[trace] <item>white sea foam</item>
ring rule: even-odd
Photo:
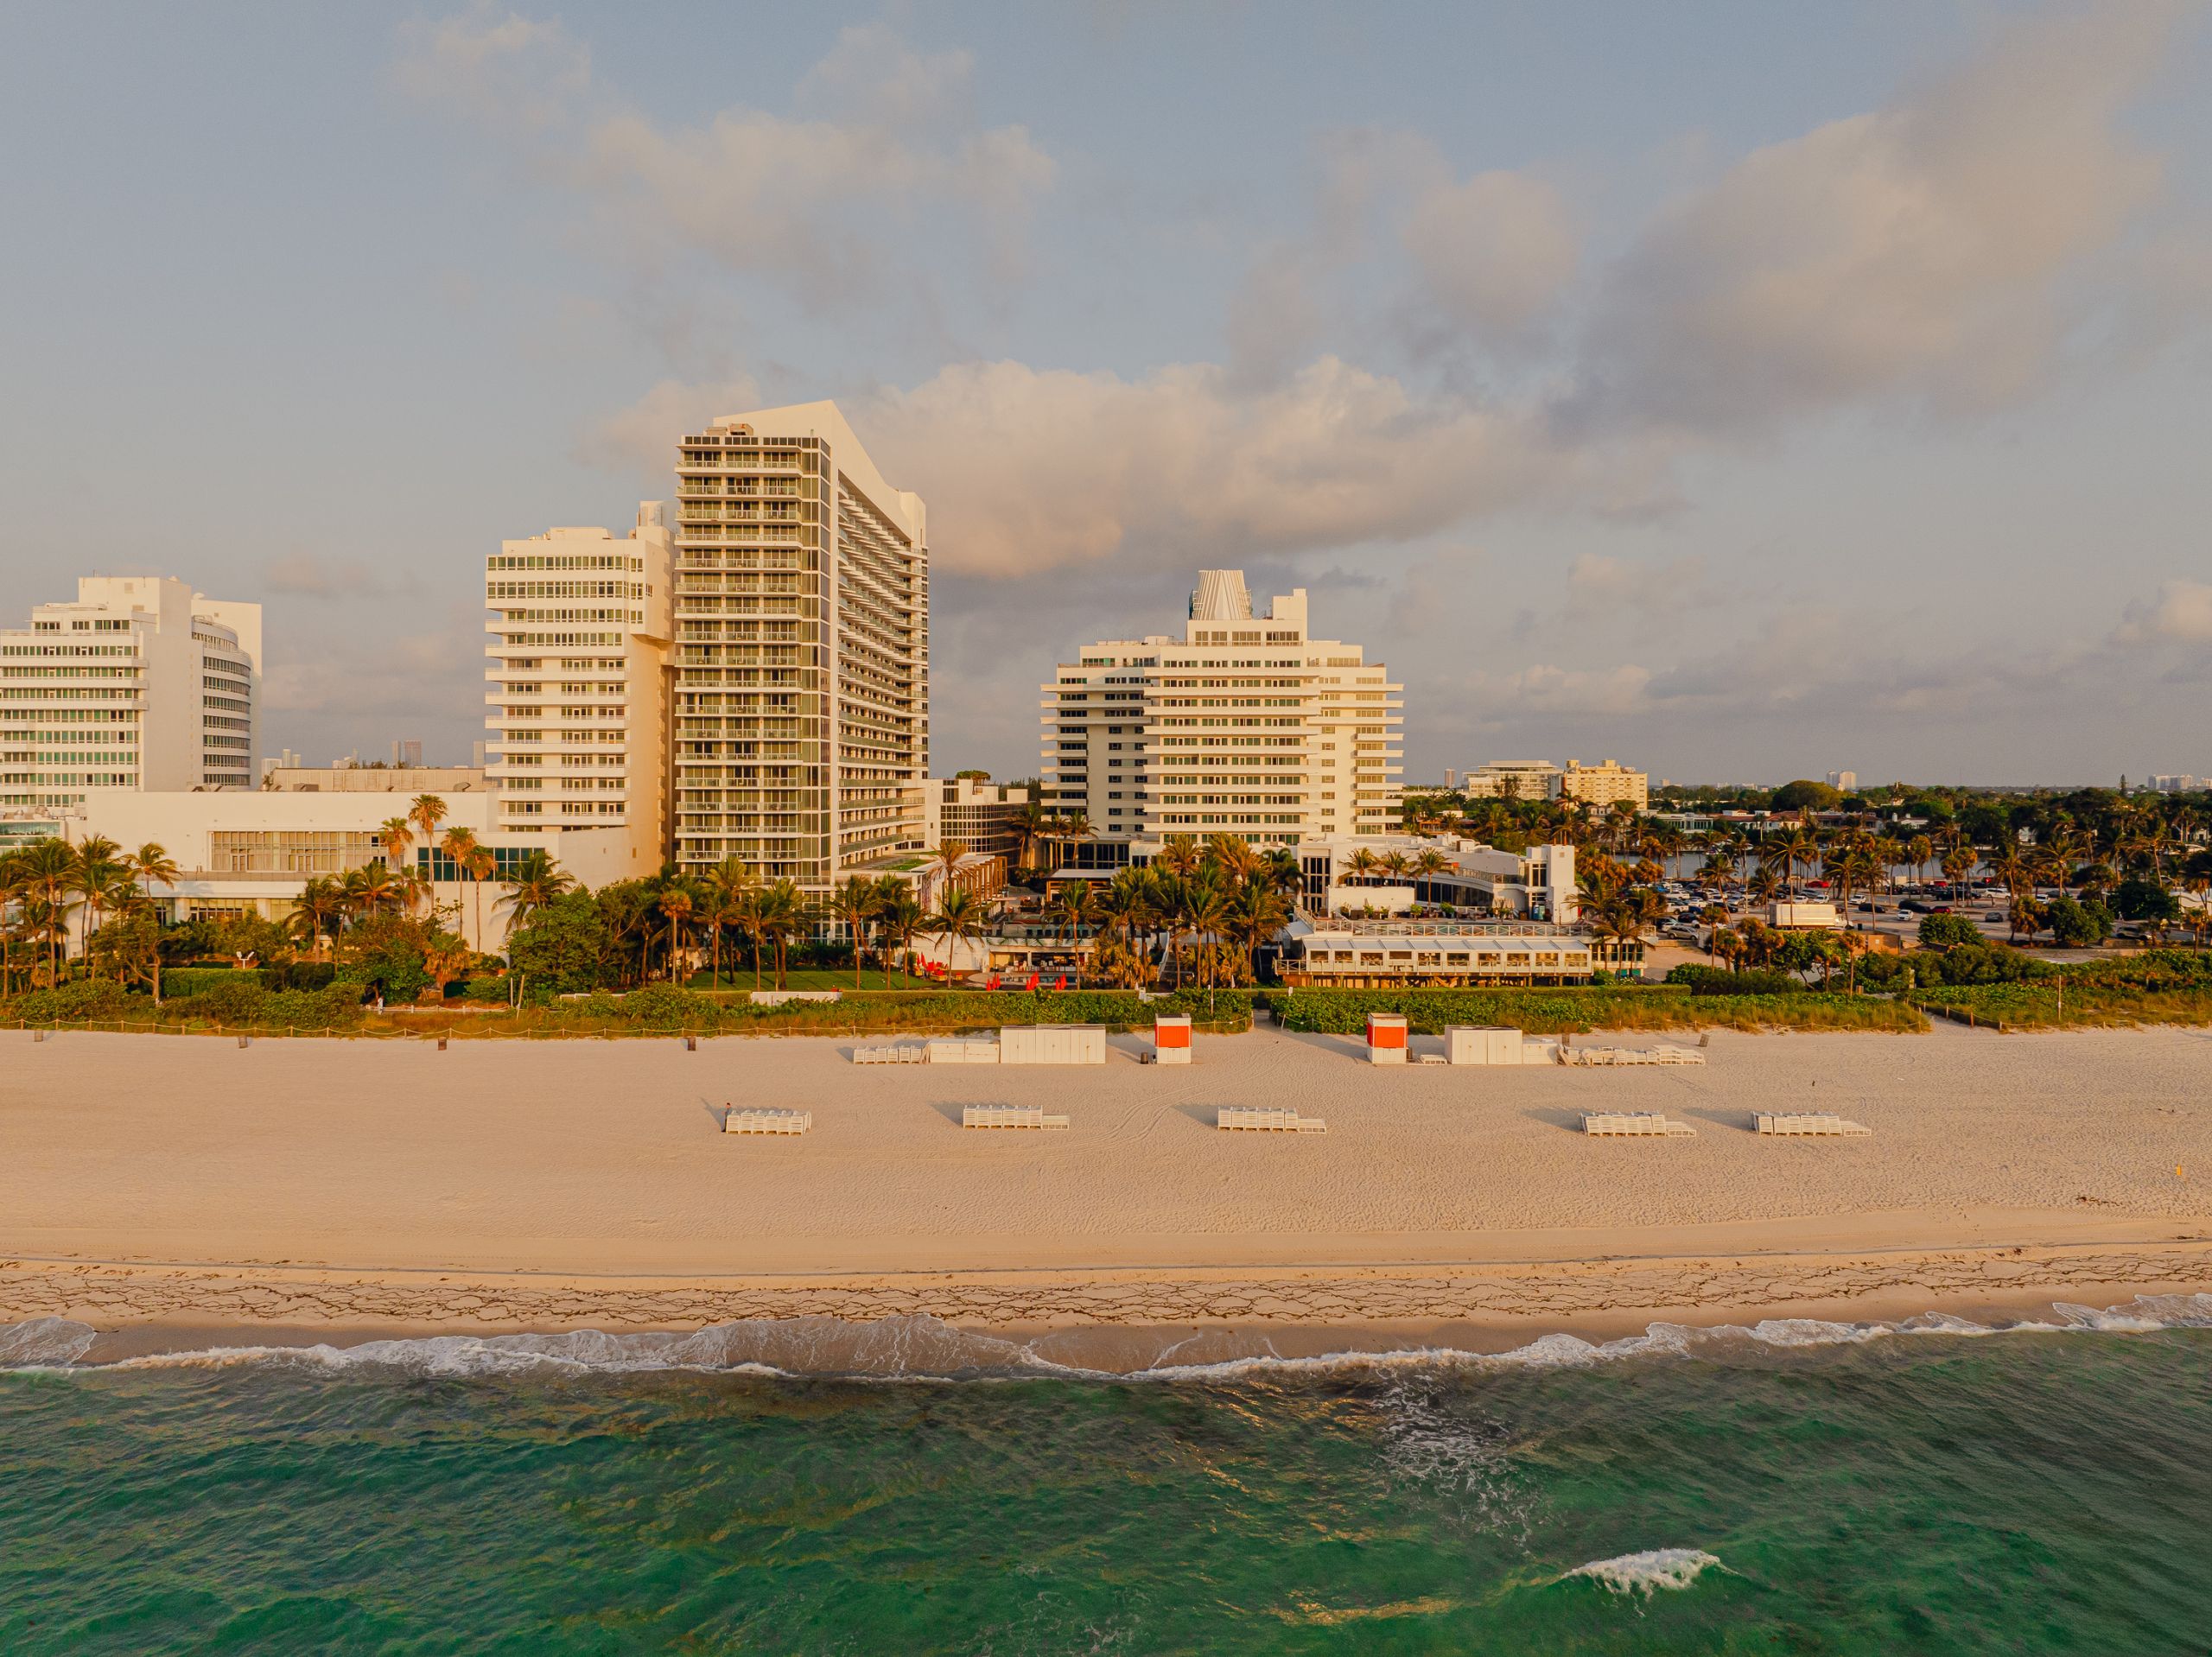
[[[0,1369],[30,1369],[64,1367],[74,1364],[97,1339],[96,1331],[87,1325],[63,1318],[47,1317],[12,1324],[0,1324]]]
[[[1564,1573],[1560,1580],[1583,1577],[1599,1582],[1612,1592],[1649,1594],[1660,1590],[1677,1590],[1689,1588],[1706,1569],[1722,1565],[1717,1556],[1694,1548],[1664,1548],[1627,1554],[1581,1565]]]
[[[1049,1377],[1214,1382],[1365,1371],[1389,1376],[1416,1369],[1512,1370],[1580,1368],[1629,1361],[1693,1357],[1712,1361],[1916,1336],[1976,1336],[2028,1333],[2145,1333],[2176,1328],[2212,1328],[2212,1293],[2149,1296],[2103,1310],[2060,1304],[2049,1318],[1985,1324],[1942,1312],[1866,1324],[1773,1318],[1751,1326],[1652,1324],[1641,1334],[1599,1343],[1558,1331],[1498,1354],[1433,1346],[1285,1357],[1269,1349],[1197,1362],[1173,1362],[1188,1341],[1164,1349],[1150,1365],[1128,1371],[1102,1369],[1051,1357],[1036,1344],[959,1329],[931,1317],[911,1316],[856,1323],[823,1317],[743,1320],[680,1333],[616,1333],[589,1330],[549,1335],[445,1336],[301,1346],[243,1344],[136,1356],[99,1367],[143,1368],[270,1364],[328,1370],[383,1368],[435,1377],[689,1371],[774,1375],[830,1375],[896,1381]],[[79,1366],[98,1333],[83,1323],[48,1317],[0,1327],[0,1369]],[[1067,1336],[1046,1337],[1065,1350]]]

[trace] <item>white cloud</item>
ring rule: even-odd
[[[264,574],[264,586],[271,593],[309,598],[337,598],[380,594],[389,585],[384,575],[370,565],[358,562],[328,559],[302,550],[275,557],[269,561]]]
[[[2155,602],[2130,604],[2114,640],[2122,644],[2137,644],[2157,642],[2212,644],[2212,584],[2187,579],[2179,579],[2165,583]]]
[[[1957,73],[1885,109],[1834,122],[1749,156],[1715,182],[1659,215],[1608,277],[1585,365],[1595,403],[1617,418],[1744,431],[1779,416],[1901,392],[1964,409],[2000,405],[2037,385],[2090,305],[2071,280],[2114,249],[2159,191],[2159,165],[2120,132],[2117,118],[2156,69],[2178,7],[2164,0],[2130,1],[2050,11],[2012,27]]]
[[[1664,562],[1635,561],[1601,554],[1584,553],[1573,559],[1567,574],[1567,612],[1573,618],[1617,617],[1635,620],[1679,609],[1701,598],[1707,590],[1705,559],[1692,554]]]
[[[1279,387],[1241,394],[1217,365],[1175,365],[1128,381],[1112,374],[1041,371],[1014,361],[951,366],[911,390],[887,390],[856,406],[854,417],[889,477],[926,493],[938,559],[960,572],[1015,577],[1114,557],[1175,568],[1233,556],[1412,539],[1470,517],[1535,501],[1634,487],[1634,456],[1595,460],[1554,449],[1538,422],[1511,411],[1418,397],[1402,382],[1325,356]]]
[[[530,171],[578,192],[602,214],[609,244],[650,267],[667,243],[697,252],[733,271],[771,278],[804,308],[818,311],[883,290],[895,270],[910,273],[881,221],[914,225],[927,207],[965,213],[997,273],[1019,265],[1022,228],[1037,198],[1052,187],[1056,166],[1020,125],[980,129],[969,111],[972,59],[967,52],[918,55],[882,26],[849,29],[798,85],[797,97],[820,114],[800,117],[734,105],[696,124],[665,124],[652,110],[627,106],[594,84],[588,56],[561,28],[480,4],[440,22],[408,28],[396,79],[413,96],[453,108],[515,146]]]

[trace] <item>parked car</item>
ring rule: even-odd
[[[1916,914],[1925,914],[1932,911],[1930,905],[1917,899],[1906,899],[1899,905],[1901,911]]]
[[[2009,915],[2005,911],[1991,911],[1984,915],[1983,919],[1986,923],[2005,924],[2009,921]]]

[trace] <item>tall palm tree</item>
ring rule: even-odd
[[[1007,828],[1015,839],[1015,860],[1018,866],[1025,869],[1031,867],[1031,853],[1047,834],[1052,813],[1034,798],[1015,809],[1007,818]]]
[[[1093,915],[1095,894],[1092,883],[1084,879],[1063,882],[1060,898],[1060,915],[1068,930],[1071,945],[1079,943],[1081,930]]]
[[[668,883],[660,892],[656,906],[667,923],[667,941],[666,964],[671,984],[678,984],[678,955],[683,934],[690,921],[696,905],[688,884],[677,880]]]
[[[1203,861],[1203,854],[1195,840],[1188,835],[1176,835],[1166,837],[1160,853],[1154,857],[1153,867],[1179,879],[1186,879],[1195,874]]]
[[[294,902],[287,930],[316,957],[321,956],[323,939],[327,934],[334,937],[345,908],[345,894],[338,883],[327,877],[315,876],[307,880]]]
[[[377,837],[383,848],[387,867],[396,873],[403,865],[414,838],[410,820],[404,816],[396,816],[385,820],[377,832]]]
[[[1193,953],[1203,977],[1210,977],[1205,944],[1209,939],[1217,940],[1226,931],[1230,909],[1230,893],[1221,881],[1203,877],[1182,883],[1178,908],[1178,921],[1192,933]]]
[[[756,883],[736,890],[732,898],[733,921],[747,936],[753,960],[756,993],[761,988],[761,953],[769,938],[768,920],[771,906],[765,887]]]
[[[1362,847],[1356,849],[1348,861],[1347,876],[1356,878],[1362,884],[1371,884],[1378,870],[1382,866],[1381,860],[1371,848]]]
[[[932,849],[930,854],[937,866],[940,890],[950,890],[954,874],[970,849],[966,843],[956,838],[946,840]]]
[[[887,879],[879,899],[876,924],[887,947],[901,952],[906,970],[912,974],[912,945],[915,936],[924,930],[927,917],[911,888],[905,881]]]
[[[944,940],[949,968],[955,943],[974,943],[981,939],[987,922],[988,908],[985,900],[971,892],[957,889],[943,893],[935,910],[922,924],[924,933]]]
[[[473,832],[465,827],[456,826],[447,830],[437,846],[438,851],[454,866],[457,875],[468,880],[475,892],[475,944],[480,950],[483,948],[480,904],[480,879],[475,869],[475,855],[480,848]]]
[[[712,955],[711,977],[719,987],[719,963],[722,930],[728,926],[742,923],[742,895],[756,888],[759,879],[751,867],[735,855],[727,856],[708,871],[700,882],[700,922],[709,929]]]
[[[533,848],[518,861],[505,883],[506,892],[495,906],[511,911],[511,929],[519,929],[536,911],[575,886],[575,882],[544,849]]]
[[[1246,977],[1257,977],[1255,962],[1257,947],[1276,935],[1289,917],[1288,906],[1276,892],[1259,882],[1247,881],[1236,890],[1224,919],[1242,949]]]
[[[448,808],[441,797],[424,792],[413,797],[407,816],[423,847],[435,845],[437,826],[448,816]]]
[[[79,859],[66,842],[57,837],[35,841],[20,852],[24,886],[44,907],[44,921],[48,947],[49,981],[59,984],[61,962],[66,956],[66,931],[56,931],[54,923],[65,921],[71,906],[67,895],[73,889],[79,872]]]
[[[127,861],[130,879],[142,884],[147,901],[150,904],[155,884],[173,885],[181,878],[181,868],[161,844],[149,841],[143,844]],[[158,946],[153,951],[150,967],[151,990],[156,1006],[162,1005],[161,959]]]
[[[862,985],[862,967],[871,923],[880,911],[883,895],[876,880],[856,875],[849,877],[831,892],[830,908],[848,930],[853,952],[855,990]],[[956,865],[966,848],[955,841],[938,848],[940,859],[947,849],[958,848],[950,863]]]
[[[1906,859],[1912,869],[1916,884],[1922,881],[1924,869],[1936,857],[1935,847],[1929,836],[1923,833],[1916,835],[1906,843],[1905,851]]]
[[[804,898],[795,881],[786,878],[774,881],[763,890],[758,919],[765,937],[772,943],[775,957],[777,988],[785,987],[787,950],[790,939],[809,925],[809,914]]]

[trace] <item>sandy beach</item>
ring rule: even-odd
[[[525,1042],[426,1044],[0,1034],[0,1317],[69,1317],[95,1324],[338,1329],[664,1329],[753,1318],[926,1317],[989,1330],[1117,1330],[1139,1344],[1210,1328],[1446,1332],[1464,1344],[1560,1328],[1614,1334],[1653,1322],[2020,1313],[2056,1300],[2094,1304],[2212,1288],[2212,1036],[2166,1031],[2002,1037],[1948,1027],[1923,1037],[1715,1034],[1701,1069],[1373,1069],[1352,1040],[1274,1032],[1202,1040],[1189,1070],[1140,1066],[1141,1039],[1117,1038],[1103,1068],[854,1067],[843,1040]],[[1790,1143],[1750,1133],[1751,1113],[1770,1108],[1834,1109],[1876,1130],[1868,1140]],[[1658,1108],[1698,1129],[1688,1140],[1593,1141],[1574,1129],[1590,1108]],[[1292,1104],[1329,1122],[1326,1136],[1230,1135],[1211,1127],[1219,1105]],[[965,1102],[1044,1102],[1073,1119],[1064,1133],[974,1133],[957,1126]],[[722,1135],[727,1103],[804,1107],[814,1132],[789,1140]]]

